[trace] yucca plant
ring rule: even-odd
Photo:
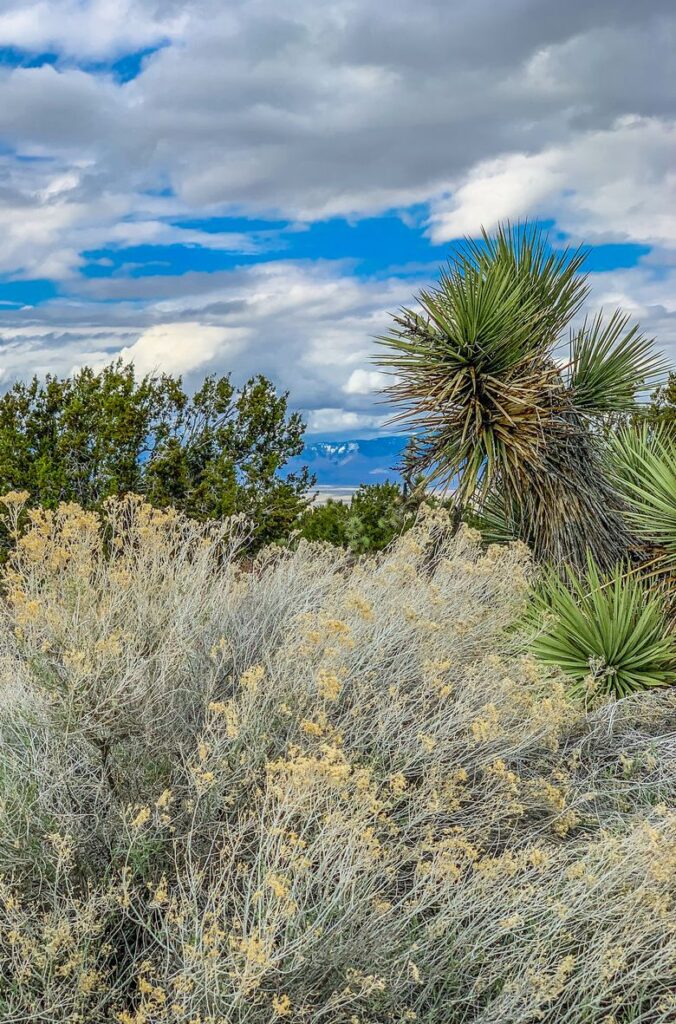
[[[605,469],[600,434],[592,426],[603,413],[632,410],[638,389],[660,377],[664,369],[649,340],[618,311],[606,321],[600,315],[570,334],[568,354],[561,358],[562,336],[588,295],[587,277],[580,271],[586,255],[582,249],[553,252],[541,230],[528,226],[500,228],[492,238],[484,232],[480,242],[467,240],[441,274],[438,287],[420,292],[417,309],[404,309],[394,316],[395,330],[379,340],[388,352],[377,361],[397,378],[385,395],[401,408],[395,419],[413,431],[416,445],[409,454],[409,470],[423,472],[430,483],[455,490],[455,501],[481,511],[489,497],[510,511],[510,525],[540,559],[584,567],[589,550],[605,570],[626,556],[632,545],[631,531],[623,516],[624,499]]]
[[[627,506],[625,516],[650,552],[650,563],[656,567],[656,571],[667,573],[672,579],[676,578],[676,431],[663,428],[652,428],[646,423],[638,429],[627,427],[610,437],[611,465],[618,488],[622,492]]]
[[[605,577],[599,572],[592,559],[588,557],[586,572],[579,576],[569,569],[565,580],[551,568],[544,576],[533,597],[527,620],[533,630],[530,643],[533,654],[543,663],[560,667],[573,680],[573,690],[583,690],[590,680],[593,692],[620,698],[646,688],[676,683],[676,634],[669,629],[663,604],[658,593],[636,575],[628,575],[624,566],[618,564],[613,573]]]

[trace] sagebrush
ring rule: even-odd
[[[571,698],[562,679],[523,657],[512,625],[522,613],[531,569],[525,547],[481,548],[471,530],[451,538],[444,512],[427,513],[393,548],[365,563],[322,544],[264,553],[243,568],[237,556],[248,532],[243,522],[198,524],[130,498],[108,503],[102,518],[71,505],[32,513],[7,567],[0,640],[0,1019],[7,1022],[117,1022],[121,1024],[264,1024],[276,1020],[353,1024],[544,1021],[665,1024],[674,1018],[676,817],[673,811],[675,692],[666,689],[609,705],[590,691]],[[6,498],[11,531],[22,495]]]

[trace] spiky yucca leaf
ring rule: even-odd
[[[517,523],[518,511],[512,505],[508,507],[504,494],[492,493],[480,507],[470,510],[468,521],[470,525],[481,532],[483,543],[505,545],[519,538],[520,533]]]
[[[506,267],[511,275],[513,286],[532,302],[538,311],[538,328],[547,346],[553,337],[557,337],[579,310],[590,292],[586,276],[580,273],[587,255],[583,246],[576,249],[565,248],[560,252],[554,252],[549,246],[547,237],[537,225],[526,222],[522,225],[499,225],[492,237],[482,228],[480,241],[467,239],[463,254],[485,274],[490,274],[494,266]]]
[[[610,440],[611,462],[618,485],[625,497],[627,504],[626,516],[639,536],[648,544],[657,549],[657,560],[667,572],[676,573],[676,433],[667,429],[655,430],[645,423],[640,429],[626,428],[614,435]]]
[[[637,325],[630,325],[630,317],[616,310],[607,322],[600,313],[571,336],[569,385],[573,393],[576,409],[592,415],[626,411],[634,408],[636,391],[656,382],[664,375],[666,368],[665,360],[655,351],[653,340],[642,334]]]
[[[573,688],[580,690],[592,676],[595,691],[620,698],[649,687],[668,685],[676,681],[676,634],[670,630],[660,595],[635,576],[627,575],[626,568],[619,564],[611,575],[604,577],[589,556],[586,573],[581,577],[568,570],[566,581],[552,570],[548,571],[532,600],[530,625],[536,627],[530,643],[533,654],[545,664],[558,666],[573,680]]]

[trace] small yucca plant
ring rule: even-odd
[[[607,577],[602,576],[592,559],[588,557],[587,571],[579,577],[569,570],[565,581],[553,569],[547,572],[534,596],[529,614],[530,625],[536,627],[530,643],[533,653],[542,663],[558,666],[573,680],[573,690],[582,690],[591,678],[594,692],[620,698],[647,688],[676,683],[676,635],[670,630],[659,594],[650,590],[646,583],[619,566]]]

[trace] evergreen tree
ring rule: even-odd
[[[252,518],[257,544],[287,537],[307,504],[306,494],[314,482],[306,468],[297,474],[281,475],[287,460],[302,451],[304,427],[300,414],[288,412],[288,394],[278,395],[270,381],[258,375],[236,390],[229,377],[208,377],[192,397],[184,389],[181,378],[166,374],[136,378],[133,366],[117,361],[98,372],[86,367],[68,379],[54,377],[16,384],[0,398],[0,489],[29,491],[33,502],[52,508],[62,501],[75,501],[87,508],[97,507],[106,497],[134,491],[158,506],[173,505],[200,520],[243,512]]]

